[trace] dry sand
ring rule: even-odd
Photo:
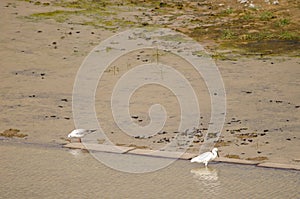
[[[16,139],[21,142],[40,143],[44,144],[55,143],[67,143],[64,139],[69,132],[74,128],[72,117],[72,90],[77,71],[84,59],[91,50],[103,40],[115,33],[109,30],[80,25],[54,22],[54,20],[28,21],[22,17],[33,13],[54,10],[54,7],[38,6],[22,1],[12,1],[5,0],[0,2],[1,15],[0,34],[1,41],[0,52],[1,62],[0,75],[1,80],[0,111],[0,132],[12,128],[19,129],[21,133],[27,134],[27,138],[5,138],[1,137],[1,141],[11,142]],[[238,56],[237,60],[215,61],[222,75],[226,90],[227,100],[227,108],[226,123],[223,129],[219,146],[221,157],[237,157],[243,159],[260,158],[264,161],[300,165],[300,116],[299,112],[300,98],[299,88],[300,64],[300,57],[281,56],[247,57]],[[147,124],[147,110],[150,104],[158,102],[165,105],[169,115],[173,117],[168,120],[164,129],[168,133],[155,136],[149,139],[133,139],[121,132],[114,123],[109,106],[109,99],[112,85],[128,70],[128,64],[132,65],[140,63],[136,59],[137,54],[151,61],[152,52],[135,52],[124,60],[115,63],[119,69],[116,74],[112,69],[104,75],[103,81],[108,85],[98,89],[96,99],[97,114],[104,130],[115,144],[127,146],[133,145],[153,149],[159,148],[165,144],[164,140],[172,137],[177,128],[179,110],[177,102],[170,92],[162,88],[145,87],[133,96],[132,107],[132,113],[142,119],[142,124]],[[201,113],[203,116],[201,129],[207,128],[210,113],[208,95],[202,79],[195,76],[193,72],[184,68],[180,71],[190,76],[191,83],[203,92],[197,93],[200,100]],[[196,143],[188,150],[195,153],[199,150],[199,143]],[[162,60],[168,61],[168,56],[163,56]],[[169,63],[177,60],[171,59]]]

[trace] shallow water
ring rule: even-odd
[[[208,169],[203,168],[203,166],[198,164],[193,164],[188,161],[179,160],[167,167],[158,171],[144,174],[134,174],[126,173],[114,170],[107,167],[95,159],[88,153],[76,150],[69,150],[55,147],[6,143],[2,142],[0,146],[1,153],[0,176],[0,198],[172,198],[279,198],[300,198],[300,171],[275,169],[259,168],[254,166],[231,164],[215,163],[211,163]],[[160,161],[156,157],[154,161]]]

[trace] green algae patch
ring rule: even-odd
[[[245,160],[256,161],[261,161],[268,160],[268,158],[264,156],[257,156],[259,157],[248,158]]]
[[[1,133],[0,132],[0,136],[12,138],[13,137],[23,138],[29,135],[20,133],[19,134],[20,130],[16,129],[9,129],[7,130],[6,130]]]

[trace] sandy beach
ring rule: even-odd
[[[67,134],[74,128],[72,109],[72,95],[74,83],[78,69],[90,51],[102,41],[119,32],[134,27],[134,20],[140,18],[145,25],[151,25],[152,21],[145,22],[147,15],[140,9],[121,4],[117,8],[113,6],[104,6],[103,15],[107,21],[100,26],[96,24],[85,15],[73,14],[81,8],[73,7],[64,7],[45,1],[11,1],[5,0],[0,3],[1,15],[0,28],[1,48],[0,53],[1,61],[0,130],[3,134],[0,138],[0,143],[31,143],[45,145],[51,144],[58,145],[69,143],[66,139]],[[283,44],[281,49],[288,49],[286,54],[280,49],[273,54],[268,51],[253,52],[242,49],[230,48],[224,49],[218,40],[213,41],[202,36],[197,39],[201,45],[205,46],[211,54],[223,78],[227,101],[226,120],[219,140],[215,146],[219,147],[221,157],[262,162],[280,163],[300,166],[300,117],[299,110],[300,106],[299,79],[300,72],[299,45],[299,40]],[[145,86],[132,96],[131,107],[134,122],[143,126],[149,123],[148,109],[152,104],[159,103],[165,107],[169,117],[160,133],[148,139],[133,138],[123,133],[115,123],[111,112],[110,101],[113,87],[122,76],[136,65],[146,62],[154,62],[153,50],[131,53],[115,62],[106,72],[100,82],[102,86],[97,89],[96,98],[96,113],[103,129],[114,144],[120,146],[132,146],[143,149],[159,149],[169,142],[177,132],[180,112],[176,98],[170,91],[162,87]],[[197,94],[201,111],[201,124],[198,129],[206,135],[210,116],[210,105],[209,94],[203,80],[181,60],[169,55],[161,55],[160,59],[162,63],[172,64],[190,80],[192,86],[199,90]],[[203,136],[189,145],[188,152],[197,154],[203,140]],[[183,28],[184,16],[182,21],[177,20],[167,27],[179,30],[184,33],[192,27]],[[118,17],[126,19],[126,23],[115,20],[109,24],[110,12],[119,12]],[[58,10],[72,14],[64,15],[53,15]],[[160,21],[158,16],[152,16],[154,21]],[[144,9],[151,14],[151,6]],[[95,17],[95,13],[91,13],[91,18]],[[289,48],[288,44],[295,45]],[[282,6],[288,5],[282,2]],[[9,136],[13,132],[17,133]]]

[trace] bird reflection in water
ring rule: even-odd
[[[200,184],[202,189],[205,188],[205,190],[208,190],[214,193],[215,194],[217,193],[220,187],[220,183],[218,175],[218,170],[214,168],[211,168],[205,167],[203,168],[196,168],[191,170],[192,175],[193,173],[193,178],[197,180]]]
[[[85,153],[88,153],[88,151],[84,149],[72,149],[68,150],[69,153],[76,157],[80,157],[81,156]]]

